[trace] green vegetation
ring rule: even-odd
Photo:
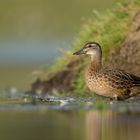
[[[94,11],[91,18],[87,20],[86,24],[81,28],[81,32],[80,33],[73,43],[70,51],[65,52],[65,53],[64,57],[59,59],[54,65],[49,68],[49,75],[51,74],[52,75],[61,70],[66,69],[66,64],[75,59],[80,59],[81,63],[74,69],[79,72],[78,73],[77,77],[72,81],[75,85],[74,93],[81,95],[85,94],[87,91],[84,80],[84,68],[86,64],[87,64],[89,59],[85,59],[85,57],[79,57],[81,58],[72,55],[72,53],[82,47],[86,42],[91,41],[95,41],[100,43],[102,47],[103,51],[103,58],[104,64],[111,48],[118,47],[122,41],[129,32],[131,28],[132,19],[138,10],[140,5],[140,0],[131,0],[133,1],[122,2],[115,5],[112,9],[107,11],[103,14],[101,14],[96,11]]]
[[[46,40],[46,36],[53,37],[54,37],[54,33],[55,34],[57,38],[69,35],[70,34],[78,31],[78,27],[80,23],[79,17],[83,16],[84,17],[90,16],[90,12],[93,8],[97,8],[102,11],[103,10],[107,7],[111,7],[111,6],[115,0],[106,0],[102,2],[102,0],[97,1],[87,0],[86,1],[76,0],[67,1],[63,0],[55,1],[56,2],[49,0],[15,0],[9,0],[5,1],[1,1],[0,8],[0,37],[4,38],[14,37],[18,39],[29,38],[34,39],[41,39]],[[23,32],[20,35],[19,32]],[[78,8],[78,13],[77,11]],[[71,17],[73,18],[68,18]]]

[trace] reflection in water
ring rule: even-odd
[[[87,139],[85,140],[133,140],[131,139],[139,140],[140,136],[140,131],[139,133],[140,127],[140,119],[138,115],[123,113],[117,113],[110,111],[101,112],[95,111],[89,111],[86,115],[86,135]]]
[[[113,112],[108,110],[100,112],[96,110],[82,111],[84,110],[78,111],[70,111],[58,110],[60,111],[49,110],[45,107],[32,106],[36,108],[30,110],[22,109],[22,108],[26,106],[21,106],[21,109],[22,110],[6,110],[0,111],[0,129],[1,135],[0,135],[2,140],[9,140],[7,139],[13,140],[17,139],[24,140],[36,140],[40,139],[53,140],[133,140],[134,137],[135,140],[139,140],[140,136],[139,129],[140,131],[140,120],[139,116],[135,114],[121,113]]]
[[[85,140],[84,133],[84,122],[82,116],[81,117],[79,113],[69,111],[65,112],[61,111],[50,111],[46,110],[46,108],[40,110],[36,110],[28,111],[30,110],[14,111],[0,111],[0,117],[1,115],[0,124],[0,138],[3,140],[42,140],[40,139],[47,140]]]
[[[0,113],[1,118],[0,121],[0,138],[3,140],[13,140],[17,139],[24,140],[36,140],[40,139],[53,140],[134,140],[139,140],[140,136],[139,129],[140,131],[140,120],[139,116],[135,114],[121,113],[113,112],[109,110],[104,111],[100,112],[96,110],[82,111],[84,110],[72,110],[74,111],[66,110],[68,111],[60,110],[56,111],[52,110],[48,110],[46,106],[32,106],[32,108],[28,108],[30,106],[22,105],[20,109],[14,110],[1,110]]]

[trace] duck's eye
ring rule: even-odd
[[[92,44],[88,45],[88,48],[94,47],[91,45]]]

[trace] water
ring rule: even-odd
[[[92,98],[87,99],[67,97],[49,96],[44,98],[45,102],[40,100],[36,100],[36,104],[32,104],[29,96],[21,94],[22,95],[11,99],[12,95],[7,102],[1,101],[0,112],[0,132],[2,140],[12,140],[16,139],[25,140],[25,139],[30,140],[46,139],[51,140],[108,140],[131,140],[135,137],[135,140],[139,140],[140,134],[139,135],[140,125],[140,108],[139,104],[135,103],[123,102],[107,102],[104,109],[95,104]],[[62,101],[65,102],[67,103],[63,104],[62,105]]]
[[[83,134],[84,130],[84,124],[83,117],[78,113],[70,111],[67,112],[63,111],[65,112],[57,111],[59,112],[53,111],[36,110],[34,111],[12,111],[8,112],[4,111],[0,112],[1,118],[0,123],[1,121],[1,128],[0,126],[1,134],[1,139],[6,140],[12,140],[16,139],[25,140],[25,139],[30,140],[47,139],[52,140],[66,140],[64,139],[73,140],[78,140],[76,139],[84,140]],[[7,116],[10,115],[9,119]]]
[[[12,111],[8,112],[6,111],[2,111],[0,112],[1,120],[0,118],[1,127],[0,125],[1,139],[4,140],[13,140],[15,139],[26,140],[24,139],[31,140],[45,139],[52,140],[107,140],[131,140],[135,137],[135,140],[139,140],[139,136],[140,122],[139,116],[128,116],[125,114],[120,114],[113,112],[109,111],[103,112],[99,112],[94,110],[79,112],[81,111],[50,111],[48,110],[44,111],[38,110],[34,110],[36,111]],[[10,115],[9,119],[7,116]]]

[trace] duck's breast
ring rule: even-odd
[[[99,72],[100,73],[96,72],[98,73],[91,73],[93,74],[87,73],[86,76],[86,83],[89,89],[97,94],[104,96],[110,97],[114,96],[113,95],[114,88],[112,87],[110,82],[106,76]]]

